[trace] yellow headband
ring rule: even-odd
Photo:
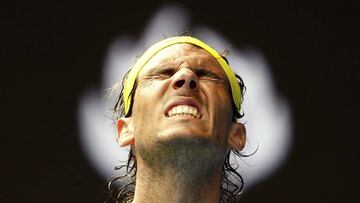
[[[172,45],[182,43],[194,44],[194,45],[198,46],[206,51],[214,57],[223,69],[229,80],[231,88],[233,101],[236,107],[237,111],[239,111],[241,107],[241,90],[236,77],[234,73],[226,61],[221,57],[219,53],[212,48],[201,41],[195,38],[187,36],[180,36],[176,37],[168,38],[157,43],[150,47],[137,61],[131,68],[130,72],[126,78],[124,83],[123,100],[125,108],[125,116],[128,113],[131,105],[131,97],[130,95],[135,84],[136,79],[140,71],[149,60],[161,50]]]

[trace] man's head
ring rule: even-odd
[[[122,110],[122,116],[117,119],[118,141],[121,146],[131,145],[132,153],[136,156],[135,164],[142,164],[149,165],[162,158],[167,159],[169,163],[174,163],[170,156],[184,155],[184,164],[188,158],[191,163],[195,162],[197,157],[203,155],[204,163],[212,163],[212,167],[226,164],[230,150],[238,151],[244,147],[246,138],[244,125],[235,121],[238,117],[244,88],[241,78],[235,76],[225,60],[214,50],[195,38],[185,37],[185,41],[178,41],[172,44],[171,40],[179,40],[175,38],[166,39],[166,46],[158,47],[149,54],[149,50],[155,47],[150,48],[138,61],[125,79],[124,86],[115,110]],[[170,153],[181,146],[188,146],[203,150],[197,150],[197,153],[183,153],[184,149],[188,150],[192,148],[182,147],[177,154],[168,153],[164,154],[167,145]],[[191,168],[191,165],[181,164],[186,166]],[[180,166],[175,164],[170,167]],[[192,154],[197,155],[192,158]]]
[[[223,70],[216,60],[206,51],[194,45],[181,43],[183,44],[175,44],[161,50],[148,61],[139,73],[137,80],[137,89],[135,90],[131,116],[127,118],[120,118],[118,121],[119,139],[122,146],[139,142],[145,143],[149,146],[158,140],[164,140],[179,136],[195,136],[209,139],[225,148],[229,146],[231,148],[241,150],[245,142],[245,136],[243,133],[243,125],[233,121],[234,115],[232,107],[232,99],[230,87],[227,77]]]

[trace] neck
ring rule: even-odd
[[[170,169],[164,169],[161,174],[148,168],[142,167],[138,167],[136,179],[136,186],[135,190],[134,203],[153,202],[170,202],[179,203],[183,202],[212,203],[218,203],[220,199],[221,167],[219,167],[214,171],[212,175],[207,177],[207,180],[200,180],[204,184],[199,183],[199,178],[205,178],[203,177],[186,176],[186,180],[178,176],[177,172]],[[142,166],[144,165],[139,163],[138,166]]]
[[[222,169],[226,153],[223,148],[216,145],[209,140],[204,138],[192,137],[190,138],[187,137],[183,138],[176,138],[164,141],[159,141],[154,145],[146,146],[139,141],[135,153],[137,164],[137,169],[135,193],[134,200],[135,203],[149,202],[173,202],[177,203],[184,202],[203,202],[212,203],[219,202]]]

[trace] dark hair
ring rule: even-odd
[[[127,162],[119,166],[115,166],[115,170],[117,170],[125,168],[125,174],[121,176],[110,179],[107,184],[107,188],[109,196],[105,202],[113,201],[118,202],[130,202],[133,200],[136,181],[137,164],[136,159],[132,150],[130,149]],[[220,193],[220,198],[221,202],[236,202],[240,199],[240,194],[243,188],[244,182],[242,177],[236,170],[238,166],[230,165],[230,156],[231,152],[238,157],[245,157],[250,155],[243,155],[239,150],[232,149],[227,155],[224,164],[222,174],[221,188]],[[123,116],[127,117],[131,116],[131,113],[133,102],[130,107],[130,111],[125,115],[123,99],[124,82],[128,75],[129,71],[124,76],[122,84],[118,84],[113,86],[112,91],[121,88],[120,94],[117,98],[113,111],[114,111],[114,119],[116,120]],[[235,74],[241,90],[241,101],[243,101],[243,96],[245,92],[245,88],[244,83],[241,77]],[[234,103],[233,102],[234,122],[238,119],[242,118],[244,115],[237,111]],[[137,81],[131,93],[132,101],[134,100],[134,93],[137,87]],[[240,182],[240,186],[234,183],[233,178]],[[225,56],[222,57],[228,62]]]

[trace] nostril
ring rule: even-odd
[[[190,88],[193,89],[194,89],[198,86],[197,85],[196,81],[192,80],[191,80],[190,84]]]
[[[175,84],[175,86],[179,88],[183,86],[185,82],[185,80],[178,80]]]

